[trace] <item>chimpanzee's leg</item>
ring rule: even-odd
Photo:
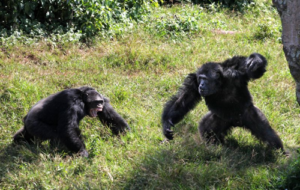
[[[34,137],[38,139],[43,141],[46,140],[51,139],[55,139],[58,135],[56,129],[57,128],[56,126],[52,126],[40,121],[36,120],[32,120],[26,119],[24,123],[25,123],[25,129],[28,133],[29,134]]]
[[[210,112],[203,117],[199,124],[199,130],[201,138],[207,141],[207,142],[211,142],[215,143],[219,142],[224,143],[224,139],[231,127],[229,122],[227,122],[223,120],[214,114]]]
[[[260,140],[267,143],[271,146],[277,149],[282,149],[280,150],[284,151],[283,145],[281,140],[274,130],[271,127],[267,119],[264,115],[259,109],[254,106],[250,106],[246,111],[242,119],[245,128],[249,129],[254,136],[255,136]]]
[[[32,143],[34,139],[35,138],[26,131],[25,127],[23,127],[17,131],[14,135],[13,138],[13,142],[16,143],[25,142]]]

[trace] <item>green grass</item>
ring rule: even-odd
[[[271,6],[271,0],[258,0],[256,6],[250,6],[244,9],[243,13],[219,7],[202,8],[198,6],[179,5],[169,8],[165,7],[154,10],[144,22],[134,25],[130,31],[112,39],[95,40],[93,44],[88,45],[73,42],[55,43],[47,40],[27,43],[3,44],[0,49],[0,188],[5,189],[282,189],[295,177],[299,176],[299,157],[297,151],[300,146],[300,110],[295,98],[295,86],[286,62],[280,41],[280,18]],[[222,61],[235,55],[248,55],[254,52],[259,52],[267,58],[269,63],[267,72],[261,79],[251,82],[249,86],[255,105],[261,109],[280,136],[286,148],[291,154],[288,158],[277,152],[271,152],[247,131],[237,128],[228,136],[226,145],[221,146],[207,145],[200,140],[197,129],[198,121],[208,111],[203,101],[176,126],[174,140],[168,143],[160,144],[163,139],[160,120],[163,105],[177,90],[188,73],[193,72],[204,63],[210,61]],[[13,134],[22,126],[22,119],[28,111],[38,100],[51,94],[69,87],[89,85],[110,98],[113,107],[127,120],[133,131],[121,137],[113,136],[97,119],[85,118],[80,124],[90,157],[86,159],[49,148],[48,141],[39,146],[35,145],[11,146]],[[161,17],[174,19],[174,13],[183,18],[192,17],[196,19],[198,29],[186,32],[182,31],[173,32],[169,30],[176,20],[165,23],[160,22]],[[156,26],[162,27],[160,31]]]

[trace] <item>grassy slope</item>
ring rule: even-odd
[[[246,10],[245,14],[223,9],[216,11],[187,6],[183,7],[163,8],[154,12],[146,25],[170,12],[179,14],[182,10],[201,13],[199,23],[200,31],[192,36],[179,39],[160,37],[150,28],[140,24],[122,38],[111,41],[99,41],[91,47],[68,44],[53,46],[44,42],[28,45],[2,46],[0,52],[0,103],[0,186],[5,189],[81,189],[85,188],[100,189],[259,189],[274,188],[284,177],[291,168],[290,164],[297,155],[296,150],[300,146],[299,109],[294,96],[294,84],[289,72],[282,50],[282,45],[276,41],[281,36],[278,32],[273,36],[262,41],[252,39],[257,33],[258,23],[270,26],[281,26],[276,12],[270,7],[271,1],[260,0],[258,8]],[[236,54],[247,55],[253,52],[258,52],[266,56],[269,62],[268,71],[261,79],[251,82],[249,87],[254,99],[255,105],[261,109],[282,138],[284,145],[291,153],[291,157],[285,158],[277,153],[271,153],[246,131],[237,128],[228,138],[228,143],[224,146],[205,145],[200,139],[197,130],[198,121],[208,111],[203,101],[175,128],[176,136],[174,141],[163,145],[159,144],[163,137],[161,133],[160,117],[163,105],[171,95],[175,93],[186,75],[208,61],[221,61]],[[22,125],[22,118],[34,103],[40,99],[68,87],[76,87],[88,84],[110,98],[113,106],[128,122],[132,129],[132,133],[119,137],[112,136],[107,128],[103,127],[97,119],[85,118],[81,123],[81,128],[86,138],[86,145],[91,156],[87,159],[67,155],[49,148],[47,141],[41,146],[11,146],[11,137]],[[237,31],[233,34],[220,34],[215,30]]]

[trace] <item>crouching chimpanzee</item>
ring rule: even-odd
[[[239,56],[235,56],[221,63],[208,62],[203,65],[194,73],[189,74],[183,83],[177,94],[173,96],[165,105],[162,116],[163,132],[167,139],[173,139],[173,132],[171,128],[183,119],[186,114],[195,107],[202,97],[204,98],[209,111],[202,119],[199,124],[199,130],[201,138],[209,142],[224,142],[224,138],[233,127],[239,126],[250,130],[252,134],[274,148],[283,150],[283,144],[279,137],[271,127],[267,119],[259,109],[253,105],[252,98],[248,89],[247,85],[249,81],[260,78],[266,72],[267,61],[263,56],[257,53],[253,53],[249,57]]]
[[[125,121],[113,108],[110,104],[108,99],[104,97],[91,87],[81,87],[79,88],[67,89],[52,95],[46,98],[41,100],[31,108],[27,115],[24,118],[24,127],[17,131],[13,138],[15,143],[22,141],[32,142],[34,138],[41,140],[50,140],[50,145],[58,141],[63,143],[67,148],[74,152],[79,152],[80,156],[88,157],[88,153],[86,150],[85,145],[82,139],[79,127],[79,122],[87,115],[94,117],[98,116],[101,122],[109,127],[115,135],[130,129],[128,125]]]

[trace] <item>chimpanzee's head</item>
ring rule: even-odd
[[[95,89],[91,88],[88,88],[83,91],[83,101],[85,104],[86,111],[90,117],[96,117],[98,112],[102,111],[104,107],[104,99],[102,95],[98,93]]]
[[[203,65],[198,70],[196,74],[197,74],[198,90],[199,94],[204,97],[214,94],[220,90],[222,84],[223,76],[223,71],[220,65],[216,63],[215,63],[210,62]]]

